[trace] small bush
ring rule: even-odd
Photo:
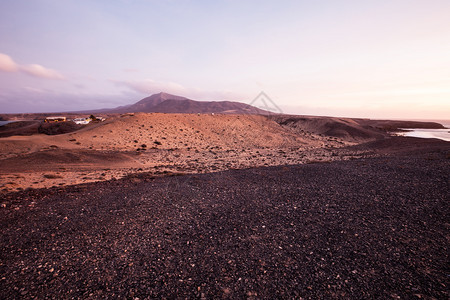
[[[63,178],[62,176],[53,174],[44,174],[43,176],[48,179],[54,179]]]

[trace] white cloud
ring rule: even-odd
[[[54,70],[50,69],[48,69],[40,65],[36,64],[31,64],[33,65],[29,65],[20,67],[20,70],[32,76],[50,79],[64,79],[64,76],[63,76],[58,72]]]
[[[46,68],[38,64],[22,65],[17,64],[11,57],[5,54],[0,53],[0,71],[9,72],[20,72],[36,77],[50,79],[56,79],[61,80],[65,77],[58,72],[58,71]]]
[[[0,69],[1,71],[10,72],[14,72],[18,71],[19,68],[17,64],[13,61],[11,57],[5,54],[0,53]]]

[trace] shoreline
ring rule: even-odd
[[[411,128],[398,133],[401,136],[411,137],[422,138],[434,138],[446,141],[450,141],[450,125],[446,125],[444,124],[445,129],[431,129]]]

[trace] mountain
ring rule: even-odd
[[[153,112],[152,109],[159,104],[167,100],[187,100],[187,98],[182,97],[169,94],[161,92],[162,93],[155,94],[145,98],[135,103],[130,105],[122,106],[112,109],[108,112],[126,113],[131,112]]]
[[[113,109],[102,111],[106,113],[124,113],[145,112],[149,113],[153,112],[166,113],[204,113],[233,114],[271,114],[271,112],[263,110],[253,106],[239,102],[225,101],[198,101],[162,92],[145,98],[133,104],[125,106],[121,106]]]

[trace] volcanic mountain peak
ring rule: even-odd
[[[202,101],[192,100],[185,97],[177,96],[162,92],[158,93],[142,99],[134,104],[115,108],[107,112],[118,113],[145,112],[176,113],[212,113],[235,114],[269,114],[269,112],[260,109],[244,103],[228,101]]]
[[[161,93],[154,94],[150,96],[143,99],[136,103],[152,102],[158,102],[160,103],[166,100],[186,100],[187,98],[170,94],[163,92],[159,92]]]
[[[187,100],[187,98],[179,96],[168,94],[169,93],[159,92],[161,93],[154,94],[148,97],[142,99],[133,105],[130,106],[140,106],[140,108],[148,108],[153,107],[167,100]]]

